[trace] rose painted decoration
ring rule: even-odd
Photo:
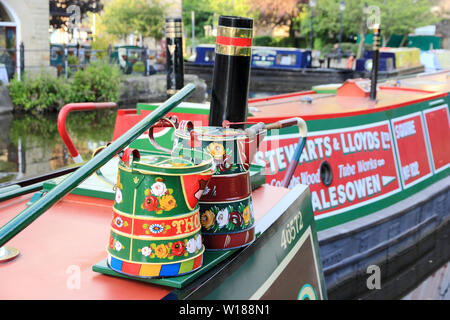
[[[201,226],[198,202],[212,175],[212,158],[209,154],[197,151],[193,152],[189,150],[187,154],[174,157],[161,154],[133,155],[132,161],[124,162],[119,162],[119,171],[114,196],[113,217],[111,223],[110,241],[107,248],[108,256],[108,264],[113,270],[128,274],[129,270],[118,266],[132,265],[136,276],[173,276],[193,271],[202,266],[204,248],[201,233]],[[169,270],[174,270],[169,273],[156,270]]]
[[[150,211],[154,211],[158,214],[160,214],[164,211],[169,211],[173,209],[177,206],[175,198],[172,195],[174,189],[168,189],[164,183],[162,178],[159,177],[155,179],[156,182],[152,184],[150,188],[144,190],[145,198],[141,208]]]
[[[201,211],[200,219],[202,226],[202,231],[209,234],[214,233],[221,233],[233,231],[238,231],[247,229],[253,226],[254,220],[251,202],[247,201],[248,202],[242,202],[232,203],[220,206],[220,204],[211,206],[207,206],[208,210]]]

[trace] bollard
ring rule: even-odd
[[[165,25],[166,45],[166,56],[167,78],[167,96],[170,97],[181,89],[184,85],[184,65],[183,60],[182,37],[182,17],[169,17],[165,19],[166,23]]]

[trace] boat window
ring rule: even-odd
[[[205,62],[214,62],[215,55],[215,51],[213,50],[209,50],[205,52]]]
[[[0,3],[0,21],[3,22],[13,22],[13,21],[7,11],[3,6],[4,5]]]
[[[276,59],[276,64],[281,65],[296,65],[296,58],[297,58],[296,54],[277,54]]]

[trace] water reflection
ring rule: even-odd
[[[52,114],[40,116],[17,114],[2,114],[0,118],[0,185],[12,181],[36,176],[74,164],[71,156],[60,137],[57,127],[57,114]],[[116,115],[116,110],[95,110],[97,111],[77,112],[70,113],[67,118],[66,127],[71,138],[84,160],[89,159],[96,148],[111,140],[113,133]]]
[[[64,144],[57,129],[57,114],[49,114],[40,116],[19,114],[0,114],[0,187],[6,183],[17,180],[38,176],[60,168],[67,167],[74,164],[71,156]],[[116,110],[104,110],[73,112],[68,115],[66,126],[73,142],[84,160],[90,159],[93,151],[98,147],[107,143],[112,138],[116,116]],[[250,98],[257,98],[269,96],[275,94],[267,92],[250,92]],[[133,106],[124,106],[128,109]]]

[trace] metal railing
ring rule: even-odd
[[[195,90],[195,84],[188,84],[131,128],[126,132],[115,140],[99,153],[76,170],[30,206],[26,208],[16,216],[0,228],[0,248],[16,235],[29,225],[46,211],[54,204],[77,186],[107,162],[114,156],[147,130],[178,105]]]
[[[40,53],[44,56],[50,55],[49,66],[57,68],[57,74],[66,78],[70,77],[78,70],[84,68],[93,62],[101,60],[118,65],[124,74],[139,74],[146,76],[165,71],[165,57],[161,58],[157,50],[151,50],[147,47],[129,46],[122,46],[114,48],[110,45],[107,50],[97,50],[79,45],[57,45],[51,44],[49,50],[43,49],[27,49],[22,42],[18,50],[15,48],[0,48],[0,65],[4,64],[9,81],[15,76],[20,80],[26,70],[38,70],[43,68],[43,63],[33,64],[27,61],[31,55],[35,55]]]

